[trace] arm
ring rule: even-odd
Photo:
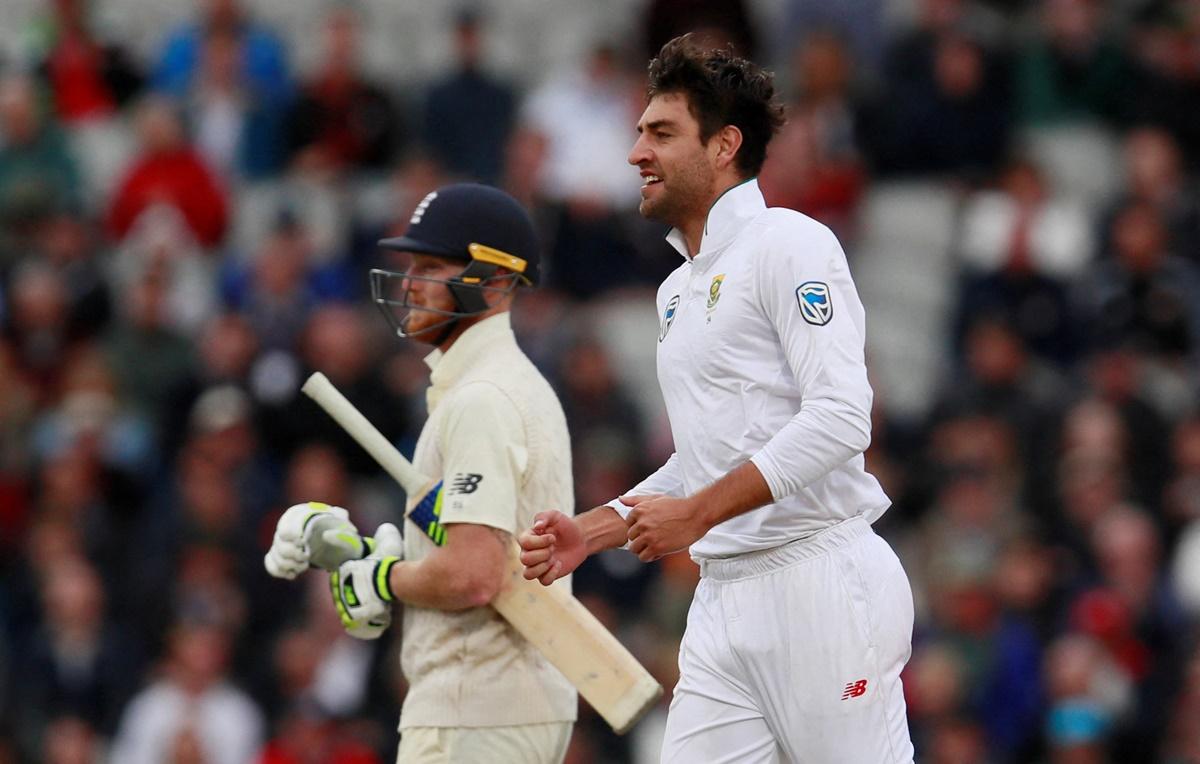
[[[455,611],[488,605],[499,591],[503,578],[509,534],[492,527],[461,523],[446,526],[447,540],[444,546],[437,547],[426,557],[418,561],[396,563],[390,571],[389,584],[395,599],[411,605],[440,610]]]
[[[806,231],[805,245],[813,250],[812,257],[798,258],[788,255],[785,240],[770,246],[757,274],[760,303],[778,333],[785,356],[804,399],[798,412],[751,459],[768,484],[775,501],[794,494],[866,450],[870,442],[872,391],[868,381],[864,355],[865,317],[840,245],[829,230],[819,226],[815,233]],[[827,286],[826,306],[831,310],[823,325],[802,309],[801,285],[816,283]]]
[[[525,443],[525,424],[511,400],[495,385],[479,382],[462,386],[438,405],[446,410],[437,434],[445,485],[441,501],[440,522],[446,529],[446,544],[432,547],[425,558],[395,565],[389,578],[397,597],[413,605],[454,611],[489,604],[501,587],[510,543],[516,530],[519,487],[529,458]]]
[[[558,511],[543,512],[536,515],[533,526],[518,537],[521,550],[520,560],[525,567],[524,576],[527,580],[538,579],[544,586],[573,571],[591,554],[608,549],[622,547],[629,541],[627,516],[632,509],[624,497],[592,509],[573,518]],[[674,452],[662,466],[628,492],[633,496],[678,495],[682,494],[682,481],[677,456]]]

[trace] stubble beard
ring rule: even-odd
[[[644,198],[639,202],[639,213],[645,218],[679,227],[692,216],[705,214],[707,210],[706,204],[712,183],[712,171],[706,164],[698,161],[673,173],[673,179],[669,188],[666,181],[659,182],[662,187],[656,199]]]

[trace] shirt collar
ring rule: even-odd
[[[478,357],[488,352],[490,347],[507,342],[516,343],[512,330],[509,312],[506,311],[486,318],[470,327],[444,352],[440,349],[435,349],[423,359],[431,370],[431,388],[441,390],[452,386]]]
[[[746,224],[766,209],[766,204],[756,178],[751,178],[728,189],[719,196],[709,209],[697,259],[722,249],[742,230]],[[696,259],[689,256],[683,234],[679,229],[673,227],[667,236],[667,241],[688,261]]]

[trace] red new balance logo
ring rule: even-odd
[[[867,688],[868,680],[861,679],[854,682],[847,683],[842,694],[842,700],[859,697],[865,694]]]

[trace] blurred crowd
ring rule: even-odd
[[[364,292],[378,237],[402,231],[413,204],[439,184],[465,178],[502,186],[532,209],[543,234],[548,286],[517,301],[518,340],[559,391],[570,424],[579,508],[610,500],[664,460],[672,448],[653,381],[654,286],[679,263],[659,227],[637,216],[637,174],[624,163],[642,106],[644,62],[665,40],[687,30],[773,67],[791,117],[760,177],[768,202],[806,212],[836,230],[860,279],[874,266],[858,257],[864,207],[883,190],[916,181],[952,198],[950,308],[938,316],[945,361],[920,409],[892,410],[881,387],[868,463],[895,502],[878,527],[899,551],[914,585],[918,618],[905,684],[918,761],[950,764],[1021,762],[1200,762],[1200,1],[1192,0],[981,0],[853,1],[648,0],[630,5],[622,36],[596,35],[573,62],[525,83],[489,65],[490,5],[426,7],[442,22],[454,63],[430,78],[372,78],[359,61],[368,10],[351,2],[322,5],[311,67],[294,66],[295,44],[239,0],[198,0],[191,21],[164,30],[151,58],[95,31],[87,0],[51,0],[23,21],[20,49],[0,66],[0,763],[367,764],[392,760],[402,686],[395,633],[371,644],[344,636],[320,575],[285,583],[267,577],[261,562],[282,509],[310,498],[347,507],[361,529],[396,517],[404,496],[297,388],[310,371],[321,370],[385,433],[409,452],[424,418],[424,351],[393,339]],[[616,550],[590,560],[576,575],[576,592],[669,687],[697,568],[683,553],[648,566]],[[665,705],[622,739],[582,706],[570,763],[656,761]],[[1063,134],[1107,146],[1063,167],[1060,152],[1030,151],[1031,137]]]

